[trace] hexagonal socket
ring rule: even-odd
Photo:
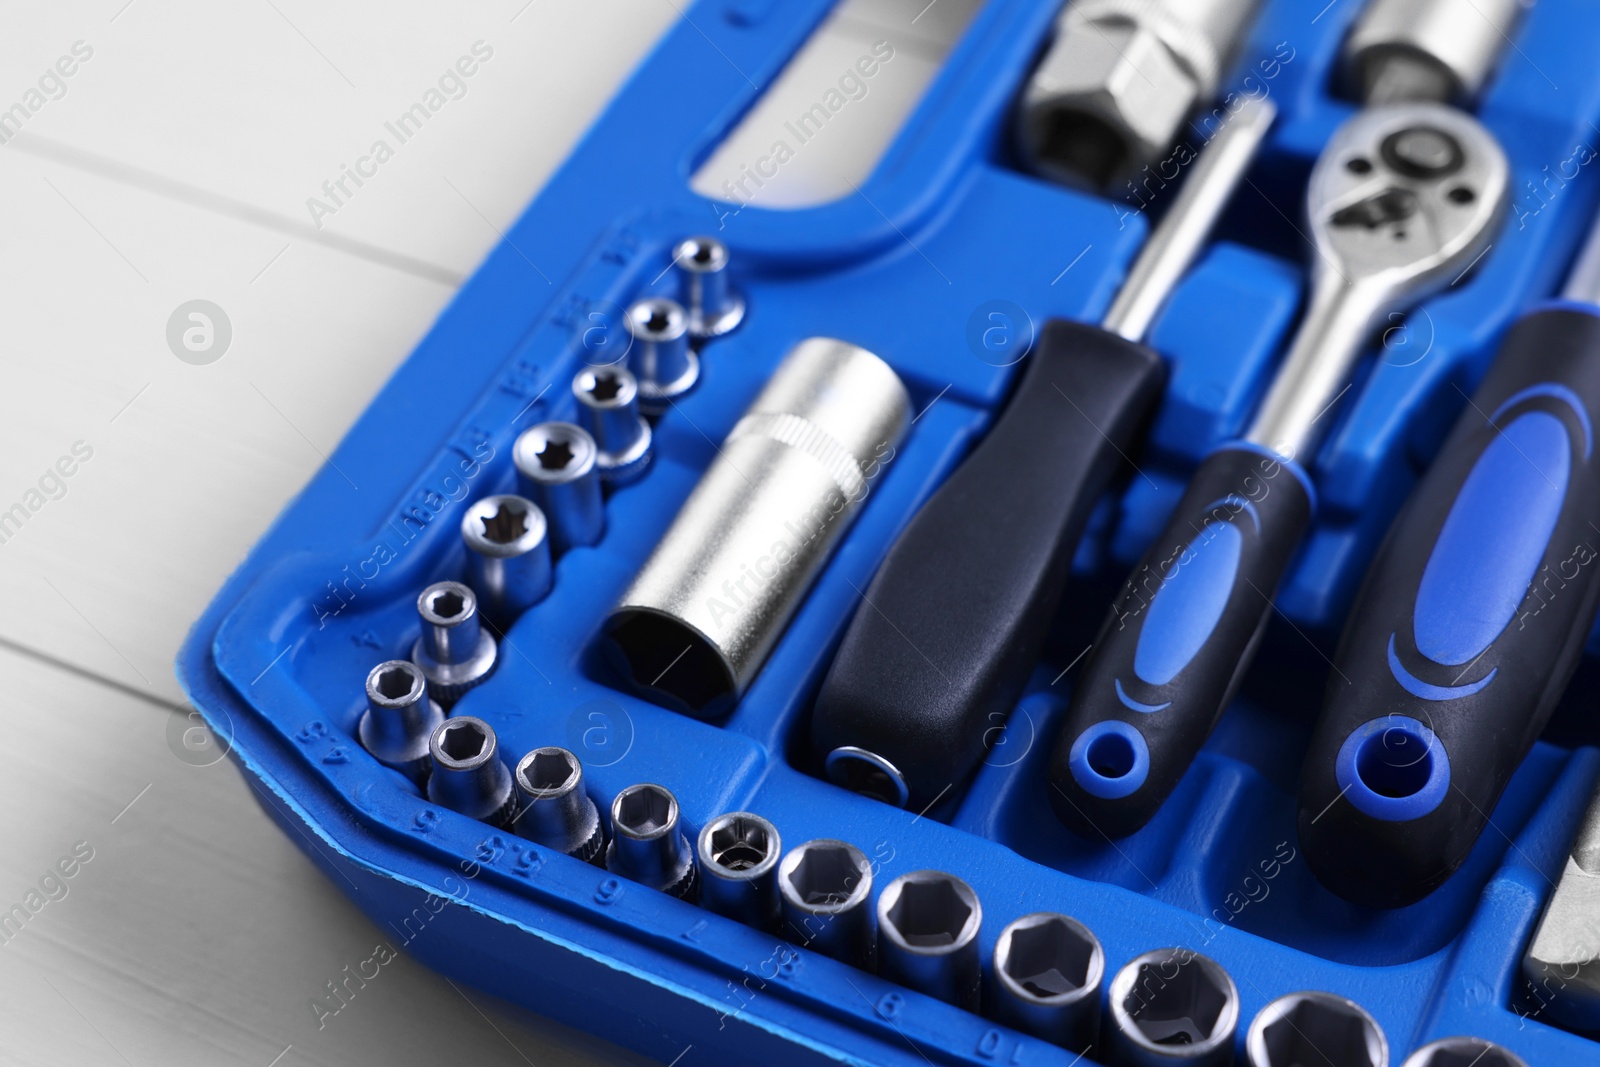
[[[625,788],[615,798],[611,808],[612,838],[606,852],[606,868],[647,886],[690,901],[697,897],[697,876],[693,850],[680,828],[680,812],[675,796],[662,786],[646,783]]]
[[[430,737],[430,757],[432,768],[427,787],[428,798],[453,810],[498,827],[508,830],[514,806],[511,773],[499,756],[496,732],[483,720],[467,715],[444,720]]]
[[[1108,1028],[1109,1050],[1114,1061],[1132,1067],[1169,1067],[1180,1062],[1198,1067],[1224,1067],[1232,1063],[1239,1008],[1238,990],[1227,972],[1212,959],[1182,948],[1167,948],[1145,953],[1124,966],[1113,979],[1109,991],[1111,1024]]]
[[[996,943],[993,965],[994,983],[991,989],[991,1014],[1001,1022],[1079,1053],[1091,1047],[1097,1037],[1101,1015],[1100,992],[1106,963],[1102,946],[1091,931],[1075,919],[1053,912],[1037,912],[1012,921],[1001,933]]]
[[[718,816],[703,826],[697,842],[698,863],[701,874],[701,905],[758,929],[771,929],[779,914],[778,869],[782,848],[778,831],[769,820],[748,812],[735,812]]]
[[[1426,1045],[1413,1052],[1404,1062],[1403,1067],[1528,1067],[1523,1059],[1503,1047],[1481,1038],[1461,1036],[1446,1038]]]
[[[792,942],[860,968],[871,970],[875,955],[871,908],[872,869],[865,855],[853,845],[836,839],[815,839],[795,847],[781,860],[778,878],[784,934]]]
[[[1247,1034],[1246,1051],[1250,1067],[1294,1067],[1309,1063],[1330,1063],[1343,1067],[1388,1067],[1388,1045],[1382,1030],[1372,1016],[1351,1000],[1326,992],[1298,992],[1275,999],[1258,1013]]]
[[[550,746],[532,750],[519,761],[513,773],[518,805],[513,828],[518,835],[587,862],[594,862],[599,858],[605,843],[602,821],[596,806],[585,790],[583,768],[577,757],[565,748]]]
[[[1016,117],[1017,139],[1023,162],[1041,175],[1072,186],[1115,190],[1146,166],[1157,163],[1169,151],[1184,120],[1216,92],[1220,78],[1259,7],[1261,0],[1075,0],[1059,15],[1055,39],[1027,84]]]
[[[983,913],[976,893],[962,880],[943,871],[925,870],[902,875],[886,886],[878,900],[879,953],[878,972],[885,978],[970,1011],[979,1010],[981,967],[977,941]]]
[[[390,660],[375,666],[367,677],[365,687],[367,706],[360,719],[357,732],[362,745],[382,763],[406,775],[420,786],[427,780],[429,765],[429,738],[445,717],[442,708],[429,696],[424,674],[416,664],[402,660]]]
[[[431,696],[447,711],[468,691],[488,679],[497,664],[497,647],[494,637],[480,626],[476,594],[460,582],[444,581],[429,586],[419,595],[417,605],[423,631],[413,646],[411,659],[425,674]]]

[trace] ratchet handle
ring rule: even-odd
[[[1045,326],[1011,399],[983,440],[916,514],[890,550],[865,593],[821,688],[812,719],[813,744],[824,756],[845,749],[867,752],[897,768],[905,788],[898,801],[920,808],[970,776],[1003,726],[1034,667],[1068,578],[1074,551],[1091,511],[1147,420],[1164,383],[1165,364],[1153,350],[1088,324],[1055,319]],[[842,779],[830,761],[830,778]]]
[[[1347,900],[1375,907],[1403,907],[1431,893],[1466,859],[1511,776],[1546,723],[1577,663],[1600,598],[1600,483],[1594,448],[1595,415],[1600,411],[1600,318],[1592,307],[1568,304],[1537,311],[1512,327],[1487,377],[1387,535],[1347,623],[1302,774],[1298,819],[1305,855],[1321,882]]]
[[[1215,451],[1203,461],[1166,527],[1121,590],[1089,656],[1053,752],[1050,768],[1052,805],[1061,821],[1076,833],[1094,840],[1127,836],[1144,826],[1168,797],[1201,748],[1245,672],[1272,609],[1271,599],[1311,519],[1315,496],[1302,469],[1270,452],[1242,442]]]

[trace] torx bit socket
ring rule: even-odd
[[[981,995],[978,939],[983,912],[977,895],[965,881],[943,871],[924,870],[900,876],[886,886],[878,900],[878,974],[892,981],[975,1013],[978,1009]]]
[[[411,659],[423,670],[432,697],[447,711],[468,691],[483,682],[492,674],[497,662],[497,647],[494,637],[482,628],[479,617],[476,596],[470,588],[458,582],[444,581],[428,586],[418,598],[417,604],[423,630],[413,647]]]
[[[428,798],[453,810],[503,829],[509,829],[515,802],[511,774],[499,755],[496,733],[485,721],[471,716],[458,716],[444,721],[435,730],[430,740],[431,772],[427,789]]]
[[[513,830],[521,836],[587,862],[595,862],[600,856],[605,842],[602,822],[597,808],[586,792],[581,761],[566,748],[550,746],[536,749],[526,754],[516,766],[513,778],[519,798]]]
[[[759,929],[772,929],[779,915],[778,866],[781,855],[781,839],[775,826],[765,818],[748,812],[734,812],[718,816],[703,827],[697,841],[698,863],[700,870],[700,902],[704,907]]]
[[[1100,993],[1106,963],[1102,946],[1091,931],[1075,919],[1053,912],[1038,912],[1016,919],[1002,930],[995,947],[991,993],[991,1014],[999,1021],[1078,1053],[1085,1053],[1097,1039],[1101,1014]]]
[[[629,879],[685,900],[695,901],[697,881],[693,850],[681,829],[679,806],[673,794],[660,785],[646,783],[627,787],[618,794],[611,807],[612,833],[606,852],[606,868]]]
[[[1112,980],[1109,991],[1111,1019],[1108,1034],[1110,1061],[1130,1067],[1171,1067],[1179,1063],[1194,1067],[1226,1067],[1233,1062],[1234,1038],[1240,1009],[1237,988],[1225,970],[1212,959],[1183,948],[1167,948],[1145,953],[1125,965]]]
[[[576,547],[597,544],[605,530],[604,506],[598,470],[599,449],[592,435],[573,423],[551,421],[539,424],[521,433],[513,447],[513,460],[519,475],[519,491],[543,509],[553,550],[559,554]]]
[[[687,330],[692,337],[702,340],[726,334],[739,325],[745,315],[745,301],[730,285],[728,269],[730,254],[725,243],[713,237],[696,235],[681,242],[674,248],[673,259],[680,286],[680,302],[686,313]]]
[[[645,298],[629,306],[623,316],[631,338],[628,361],[637,380],[643,410],[651,414],[659,414],[694,387],[700,375],[699,357],[689,346],[687,313],[676,301],[663,298]]]
[[[836,839],[817,839],[800,844],[785,855],[779,866],[779,887],[784,936],[795,943],[864,970],[871,970],[876,957],[870,900],[873,879],[871,867],[865,855],[853,845]]]
[[[444,711],[429,695],[425,677],[420,667],[406,660],[390,660],[376,666],[368,674],[365,685],[367,706],[358,724],[358,735],[363,747],[382,763],[405,774],[420,786],[426,781],[429,767],[429,740],[434,730],[444,719]]]
[[[522,613],[547,595],[552,583],[552,567],[545,515],[533,501],[518,495],[504,494],[484,497],[470,506],[462,518],[462,536],[468,551],[469,583],[478,597],[480,610],[492,625],[503,633]]]
[[[1334,1067],[1388,1067],[1388,1045],[1382,1030],[1369,1013],[1347,998],[1324,992],[1298,992],[1274,1000],[1258,1013],[1247,1034],[1246,1051],[1249,1067],[1298,1067],[1309,1064],[1330,1064]]]
[[[574,377],[573,390],[581,415],[598,446],[597,465],[602,482],[615,486],[625,485],[639,478],[649,466],[652,456],[652,429],[640,413],[637,378],[625,368],[618,366],[584,367]]]

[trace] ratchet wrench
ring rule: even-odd
[[[1252,659],[1271,610],[1272,598],[1314,513],[1315,491],[1307,470],[1336,405],[1379,324],[1449,286],[1485,253],[1505,209],[1509,166],[1496,140],[1471,116],[1434,104],[1410,104],[1360,111],[1337,131],[1311,173],[1308,212],[1314,249],[1310,302],[1294,342],[1244,439],[1224,445],[1203,461],[1165,528],[1120,592],[1089,657],[1051,759],[1051,802],[1065,825],[1086,837],[1123,837],[1143,826],[1168,796],[1208,736]]]

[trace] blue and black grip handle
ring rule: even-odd
[[[1094,840],[1123,837],[1143,827],[1166,800],[1206,740],[1249,663],[1272,610],[1271,600],[1312,517],[1315,493],[1301,468],[1269,451],[1241,442],[1225,446],[1204,459],[1167,525],[1120,592],[1086,662],[1050,762],[1051,801],[1058,818],[1076,833]]]
[[[814,747],[829,760],[829,776],[851,785],[846,767],[863,755],[900,776],[900,788],[860,790],[919,809],[968,779],[1001,731],[1034,667],[1067,583],[1074,551],[1094,506],[1146,423],[1164,384],[1165,364],[1153,350],[1092,325],[1064,320],[1047,322],[1007,405],[983,440],[916,514],[886,556],[859,606],[821,688],[811,721]]]
[[[1594,424],[1600,403],[1600,310],[1568,302],[1537,311],[1512,327],[1488,375],[1393,526],[1370,569],[1346,627],[1302,774],[1297,826],[1309,865],[1324,885],[1353,903],[1393,909],[1418,901],[1445,881],[1468,856],[1508,781],[1546,724],[1575,667],[1600,601],[1600,476],[1595,454]]]

